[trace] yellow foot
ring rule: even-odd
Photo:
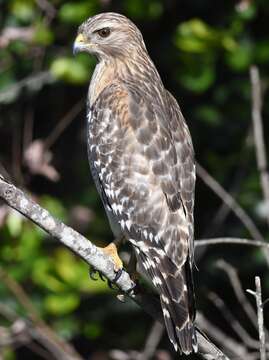
[[[107,255],[112,259],[114,265],[115,277],[112,282],[117,282],[118,278],[119,279],[123,272],[123,263],[118,254],[116,245],[113,242],[104,248],[98,247],[100,251],[101,251]],[[95,268],[91,267],[90,270],[90,278],[93,280],[98,280],[95,276],[96,273],[98,273],[100,277],[103,282],[105,280],[100,272],[98,272]],[[112,284],[109,280],[108,283],[109,287],[113,288]]]
[[[123,267],[123,263],[118,254],[116,245],[113,242],[104,248],[100,248],[103,252],[111,257],[113,261],[114,265],[114,271],[117,272],[121,271]]]

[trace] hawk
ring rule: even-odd
[[[157,70],[149,56],[141,32],[126,16],[115,13],[101,13],[88,19],[79,27],[77,37],[74,44],[74,53],[83,51],[95,55],[97,62],[90,84],[87,101],[87,133],[88,155],[92,175],[106,211],[113,233],[117,238],[121,233],[132,244],[140,266],[150,279],[159,294],[165,323],[168,335],[176,351],[187,354],[198,350],[194,324],[195,312],[193,283],[192,278],[193,256],[193,216],[195,177],[195,163],[191,136],[177,101],[165,88]]]

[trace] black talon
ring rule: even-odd
[[[123,269],[119,269],[116,273],[115,277],[113,281],[113,282],[117,282],[121,276],[123,272]]]
[[[112,282],[109,280],[107,282],[110,289],[115,290],[116,290],[116,287],[114,287]]]
[[[105,281],[105,279],[100,271],[97,270],[93,267],[91,267],[89,271],[89,275],[90,277],[93,281],[97,281],[98,279],[99,278],[94,276],[97,274],[102,281]]]
[[[122,274],[123,273],[123,269],[119,269],[116,273],[115,278],[114,278],[112,283],[110,280],[107,281],[109,288],[113,290],[117,290],[118,288],[114,286],[114,283],[118,281],[118,280]]]
[[[96,281],[99,279],[94,276],[97,272],[98,271],[94,268],[90,268],[89,273],[90,278],[94,281]]]

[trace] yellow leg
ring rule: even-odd
[[[114,264],[114,268],[115,272],[116,272],[120,271],[123,267],[123,263],[118,254],[116,245],[113,242],[104,248],[98,248],[101,250],[106,254],[112,258]]]

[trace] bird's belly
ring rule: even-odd
[[[105,197],[106,195],[102,189],[100,182],[100,174],[95,165],[94,164],[94,160],[90,150],[88,153],[88,155],[91,173],[97,190],[102,201],[111,229],[115,237],[120,237],[122,232],[118,220],[115,215],[112,211],[108,203],[107,202]]]

